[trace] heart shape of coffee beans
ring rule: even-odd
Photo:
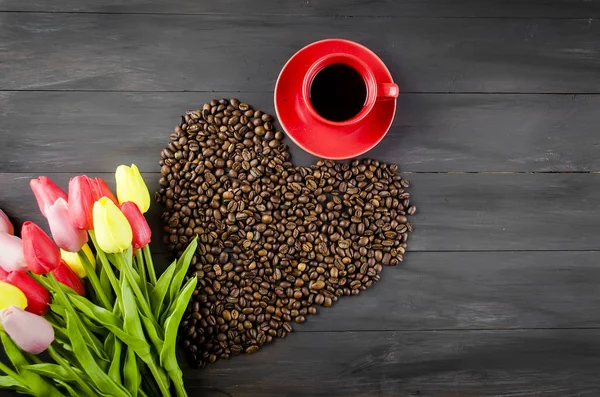
[[[182,322],[180,340],[193,365],[200,367],[229,356],[256,352],[262,345],[293,331],[292,323],[304,323],[308,314],[317,314],[317,306],[329,307],[341,296],[356,295],[379,280],[382,265],[395,265],[402,260],[411,226],[407,219],[416,209],[409,204],[408,181],[397,175],[398,167],[373,160],[354,160],[351,164],[322,160],[310,167],[293,166],[282,132],[275,130],[273,117],[235,99],[206,103],[201,109],[186,112],[161,154],[161,180],[157,200],[166,207],[164,240],[170,252],[180,255],[193,237],[198,236],[199,244],[188,275],[198,278],[198,289]]]

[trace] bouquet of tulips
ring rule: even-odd
[[[149,192],[136,166],[118,166],[116,173],[117,199],[102,179],[78,175],[69,181],[68,195],[47,177],[31,180],[31,186],[41,211],[48,221],[52,239],[37,224],[24,222],[20,238],[14,236],[14,228],[6,215],[0,209],[0,339],[10,363],[0,362],[0,388],[9,388],[35,396],[186,396],[181,373],[175,354],[176,338],[181,318],[195,289],[197,278],[191,278],[184,284],[186,273],[197,244],[197,240],[192,241],[180,259],[176,261],[157,279],[149,247],[151,233],[143,214],[150,206]]]

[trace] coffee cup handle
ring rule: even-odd
[[[399,94],[399,88],[397,84],[391,83],[379,83],[378,86],[378,95],[377,95],[379,100],[387,100],[396,99]]]

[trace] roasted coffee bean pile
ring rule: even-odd
[[[181,325],[181,341],[193,364],[200,367],[229,356],[255,352],[264,344],[293,331],[292,323],[304,323],[308,314],[317,314],[317,306],[329,307],[341,296],[355,295],[379,280],[383,265],[394,265],[403,260],[408,235],[413,228],[406,218],[417,210],[409,203],[408,182],[397,174],[398,167],[373,160],[355,160],[351,164],[321,161],[310,167],[295,166],[291,163],[287,145],[282,142],[283,134],[275,130],[272,117],[235,99],[211,101],[200,109],[187,112],[171,135],[171,141],[161,154],[161,180],[157,200],[165,206],[164,220],[165,242],[170,251],[179,255],[194,236],[199,235],[199,245],[188,276],[198,278],[199,285]]]

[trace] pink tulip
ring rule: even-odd
[[[40,176],[39,178],[30,180],[30,184],[31,188],[36,198],[40,210],[45,217],[46,215],[46,206],[52,205],[59,198],[67,199],[67,194],[49,178],[45,176]]]
[[[1,210],[0,211],[0,232],[2,232],[10,234],[14,234],[14,227],[13,225],[6,214]]]
[[[46,350],[51,345],[54,340],[54,331],[52,325],[45,319],[38,315],[24,311],[16,307],[12,306],[0,312],[0,320],[5,331],[20,348],[25,351],[34,354],[39,354]]]
[[[126,202],[121,205],[121,210],[129,222],[133,233],[133,239],[132,244],[135,249],[139,249],[147,245],[151,240],[151,231],[144,216],[143,215],[136,204],[132,202]]]
[[[24,259],[23,248],[23,242],[19,237],[11,235],[7,233],[0,233],[0,266],[4,271],[9,272],[16,271],[25,272],[29,270]]]
[[[73,226],[82,230],[89,230],[93,229],[93,222],[92,211],[94,203],[96,200],[96,183],[91,179],[83,174],[72,178],[69,183],[69,196],[68,201],[69,217]]]
[[[74,227],[70,220],[67,202],[60,197],[54,204],[46,208],[46,213],[52,236],[56,244],[62,249],[69,252],[78,252],[84,244],[86,244],[88,240],[88,236],[86,231]]]

